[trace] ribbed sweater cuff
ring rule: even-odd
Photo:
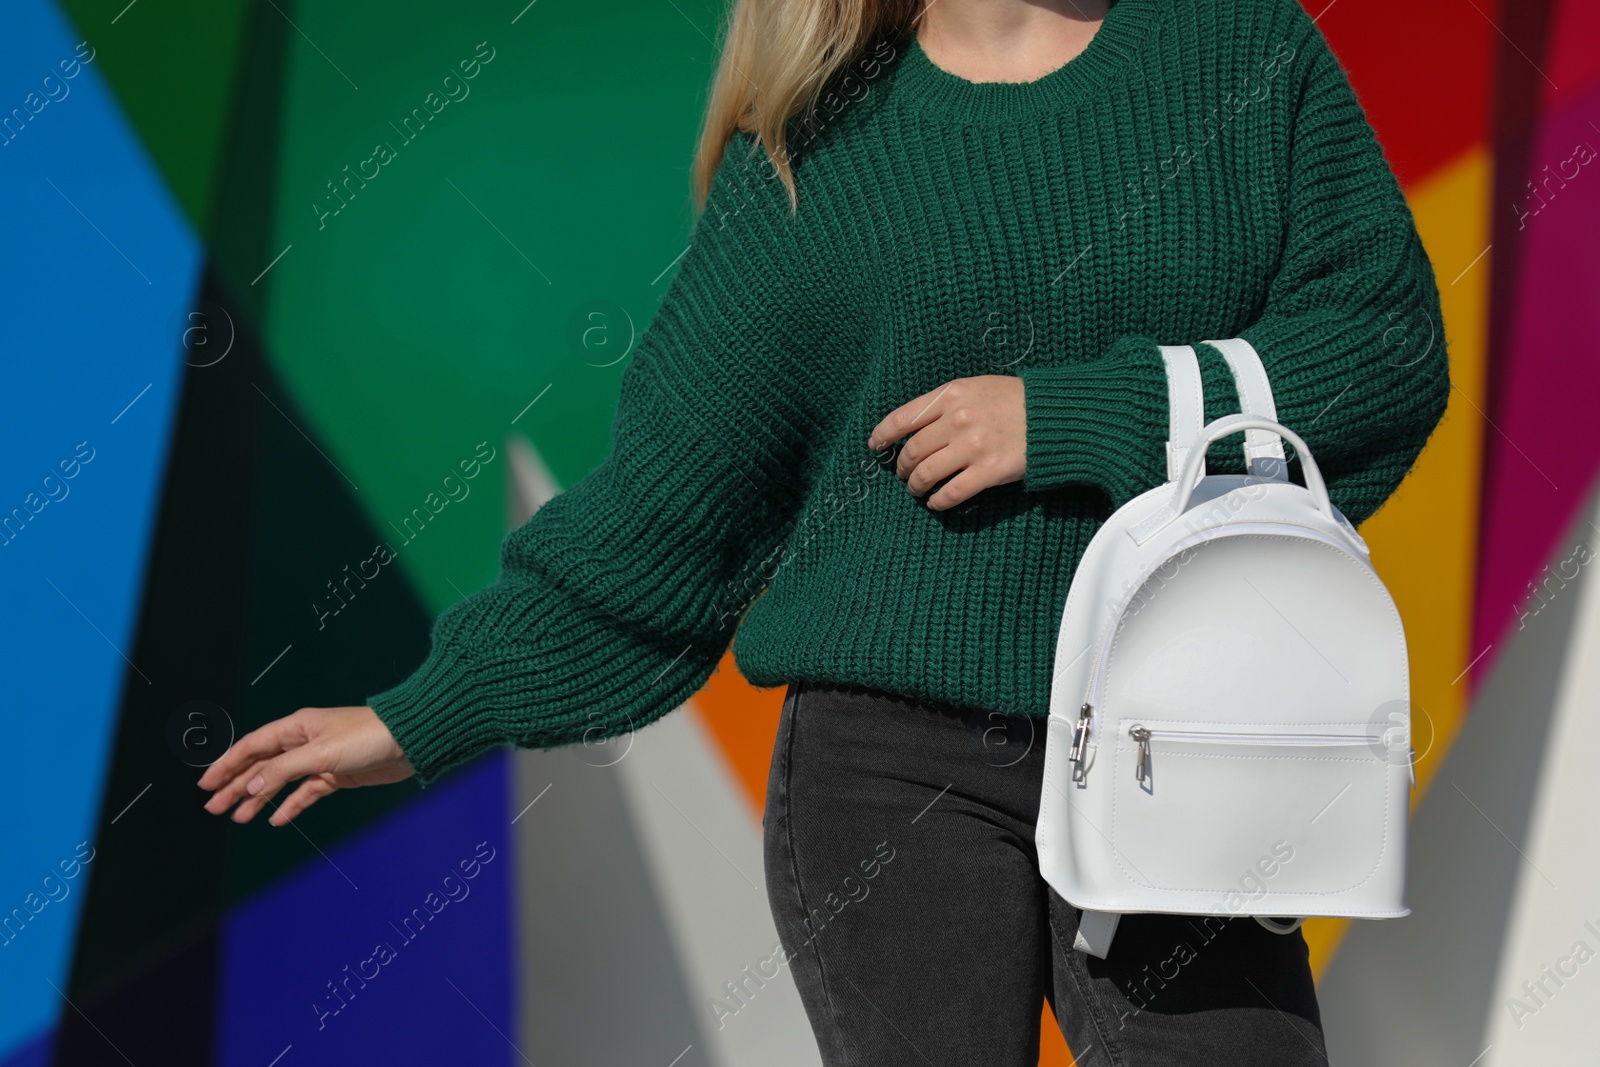
[[[1126,337],[1115,342],[1101,358],[1089,362],[1024,367],[1018,374],[1024,383],[1026,415],[1026,451],[1024,489],[1031,491],[1049,490],[1073,484],[1089,484],[1103,488],[1116,507],[1163,480],[1167,409],[1165,372],[1156,341],[1144,337]]]
[[[483,712],[481,701],[474,704],[474,698],[484,695],[476,689],[474,665],[469,653],[452,645],[436,642],[424,662],[400,684],[366,698],[368,704],[385,724],[415,770],[418,782],[426,787],[447,769],[505,740],[493,720]]]
[[[430,629],[430,650],[421,664],[399,684],[367,698],[367,703],[390,730],[424,786],[439,778],[446,770],[496,745],[515,741],[555,725],[537,718],[557,719],[562,709],[540,704],[536,694],[564,657],[576,652],[560,634],[560,620],[576,614],[576,607],[539,574],[525,571],[514,576],[503,575],[492,585],[451,606],[436,618]]]

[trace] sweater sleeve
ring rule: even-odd
[[[1407,203],[1347,78],[1322,36],[1297,7],[1304,60],[1290,129],[1284,190],[1285,248],[1258,315],[1235,330],[1259,352],[1271,383],[1279,421],[1300,434],[1314,455],[1336,506],[1356,525],[1376,512],[1406,476],[1447,406],[1450,385],[1439,293]],[[1023,369],[1028,436],[1024,488],[1043,490],[1079,483],[1101,487],[1117,507],[1165,480],[1166,379],[1156,337],[1121,336],[1099,358],[1084,363]],[[1199,338],[1162,338],[1161,343],[1194,343],[1201,360],[1208,422],[1239,409],[1237,393],[1223,357]],[[1215,443],[1207,456],[1211,470],[1243,472],[1239,434]],[[1290,476],[1304,482],[1291,446]]]
[[[810,432],[793,375],[807,341],[801,244],[794,239],[786,194],[761,161],[746,160],[747,136],[734,135],[682,262],[622,375],[607,457],[581,480],[551,499],[500,542],[498,579],[442,612],[431,624],[429,655],[402,683],[367,698],[427,786],[448,768],[500,743],[541,748],[602,742],[657,719],[689,698],[712,673],[760,582],[747,580],[754,564],[781,546],[785,523],[802,498],[803,445]]]

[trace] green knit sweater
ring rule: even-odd
[[[681,266],[621,377],[608,457],[502,540],[500,577],[436,618],[429,657],[402,683],[368,698],[426,784],[450,766],[499,743],[542,748],[599,741],[652,722],[695,694],[731,643],[740,672],[757,687],[809,680],[855,683],[924,699],[1034,716],[1047,714],[1055,640],[1076,561],[1111,509],[1165,481],[1166,387],[1158,346],[1242,336],[1262,355],[1282,422],[1306,439],[1343,514],[1359,525],[1392,495],[1443,413],[1450,388],[1437,285],[1400,189],[1335,56],[1296,0],[1119,0],[1083,54],[1033,83],[972,83],[935,66],[908,34],[853,63],[809,126],[793,120],[798,210],[749,135],[731,140]],[[928,508],[865,443],[869,430],[892,409],[957,377],[1017,374],[1026,393],[1026,475],[941,513]],[[1208,421],[1239,409],[1220,353],[1201,345]],[[1212,447],[1213,471],[1241,470],[1239,434]]]

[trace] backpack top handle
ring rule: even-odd
[[[1213,441],[1243,430],[1262,430],[1276,435],[1294,446],[1300,459],[1306,485],[1317,507],[1334,523],[1343,525],[1333,507],[1325,482],[1309,449],[1300,436],[1274,420],[1248,414],[1241,413],[1221,417],[1203,428],[1190,448],[1187,462],[1174,487],[1170,518],[1175,518],[1186,510],[1193,491],[1201,476],[1200,468],[1206,449]]]

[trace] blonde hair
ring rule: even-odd
[[[911,26],[923,6],[923,0],[735,0],[725,24],[724,43],[712,85],[692,170],[695,210],[702,209],[729,139],[737,129],[755,135],[788,192],[792,212],[798,203],[786,126],[791,117],[804,113],[808,122],[816,115],[817,105],[835,76],[881,37],[897,35]]]

